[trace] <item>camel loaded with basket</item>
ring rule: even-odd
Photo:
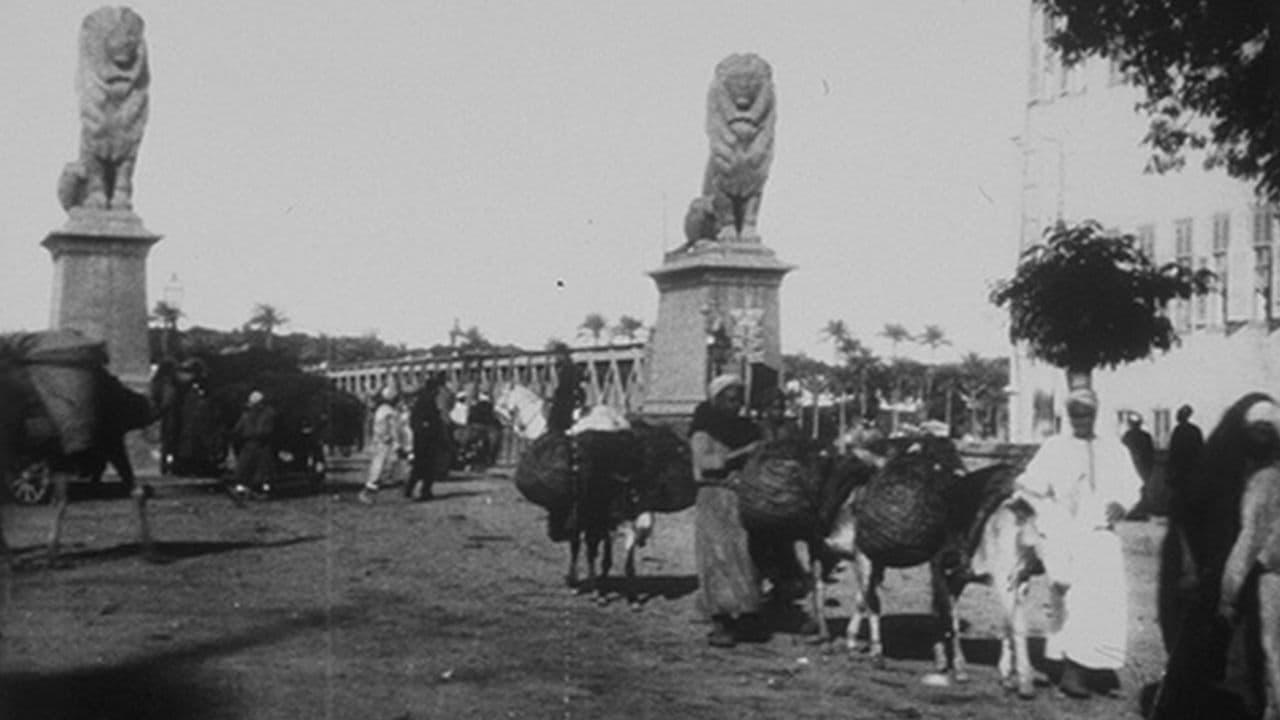
[[[54,483],[56,508],[48,548],[50,562],[56,560],[67,503],[67,483],[72,476],[88,477],[101,468],[105,457],[120,446],[125,432],[150,425],[154,417],[149,399],[126,388],[106,370],[107,356],[104,344],[68,330],[0,336],[0,471],[6,479],[26,463],[47,461]],[[151,554],[151,540],[144,507],[151,488],[138,484],[132,492],[139,519],[140,541],[145,554]],[[0,551],[7,559],[8,551],[0,528]]]

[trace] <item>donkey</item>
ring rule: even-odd
[[[907,567],[929,563],[933,612],[942,630],[933,647],[936,672],[925,680],[939,684],[968,681],[967,663],[960,644],[959,623],[953,608],[968,582],[998,582],[1009,630],[1010,666],[1025,669],[1013,651],[1025,647],[1025,622],[1021,604],[1027,577],[1039,568],[1034,515],[1025,511],[1022,505],[1008,505],[1019,469],[1011,465],[995,465],[961,475],[958,457],[950,460],[946,448],[908,447],[903,453],[888,460],[869,484],[859,487],[837,513],[825,539],[825,550],[851,563],[856,604],[844,638],[848,649],[865,651],[878,663],[884,662],[878,590],[886,567]],[[922,522],[907,536],[897,529],[878,527],[899,508],[919,507]],[[821,639],[831,638],[825,617],[820,564],[814,561],[813,611]],[[856,639],[864,618],[868,621],[868,645],[863,645]],[[886,515],[867,505],[893,504]],[[1013,639],[1021,632],[1021,646]]]

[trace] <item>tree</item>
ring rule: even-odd
[[[1071,64],[1091,54],[1116,60],[1127,79],[1146,91],[1141,107],[1152,120],[1145,142],[1153,149],[1152,169],[1159,171],[1183,166],[1184,150],[1209,146],[1206,165],[1224,165],[1229,175],[1254,182],[1259,193],[1273,202],[1280,201],[1280,87],[1276,82],[1280,65],[1280,5],[1275,2],[1237,2],[1194,0],[1107,0],[1039,0],[1046,12],[1062,21],[1048,41]],[[1196,116],[1208,122],[1204,129],[1194,123]]]
[[[903,342],[911,341],[913,337],[909,331],[903,325],[896,323],[886,323],[880,333],[880,336],[888,339],[891,343],[892,350],[891,355],[895,360],[898,356],[898,347]]]
[[[165,358],[172,355],[174,348],[172,347],[173,337],[176,332],[179,319],[184,315],[181,309],[170,303],[162,300],[156,302],[151,314],[151,319],[160,323],[162,328],[161,341],[161,353]]]
[[[823,362],[811,358],[803,354],[787,354],[782,357],[784,375],[797,381],[803,389],[810,394],[813,420],[811,429],[813,438],[817,439],[820,434],[820,410],[819,397],[822,391],[828,386],[831,373],[831,367]]]
[[[493,345],[480,330],[477,326],[473,325],[467,328],[462,333],[460,337],[460,341],[457,346],[460,351],[465,352],[480,352],[493,349]]]
[[[828,321],[821,332],[834,346],[834,350],[837,362],[843,366],[846,358],[846,350],[852,340],[846,324],[843,320],[835,319]],[[844,373],[834,373],[832,378],[838,386],[838,436],[842,437],[846,431],[847,419],[845,403],[846,393],[846,386]]]
[[[997,282],[989,297],[997,307],[1010,307],[1010,338],[1012,342],[1027,341],[1030,355],[1067,371],[1069,387],[1092,386],[1091,373],[1097,367],[1112,367],[1148,357],[1156,350],[1168,351],[1177,340],[1176,330],[1163,311],[1170,300],[1208,292],[1213,276],[1206,270],[1195,271],[1174,262],[1156,268],[1141,251],[1134,235],[1109,235],[1093,220],[1070,226],[1060,222],[1047,231],[1046,241],[1025,251],[1012,278]]]
[[[895,408],[892,414],[891,429],[896,432],[898,424],[898,415],[897,404],[901,400],[902,380],[905,369],[899,358],[898,349],[900,343],[913,340],[913,336],[903,325],[896,323],[886,323],[883,328],[880,335],[891,341],[891,359],[890,366],[894,375],[892,398]]]
[[[916,341],[930,350],[931,360],[936,360],[936,352],[939,347],[951,345],[951,341],[947,338],[944,330],[939,325],[926,325],[921,334],[916,337]],[[933,376],[934,370],[932,364],[925,369],[925,389],[924,394],[925,398],[926,418],[928,415],[928,404],[932,394]]]
[[[602,335],[608,324],[604,316],[598,313],[588,313],[578,328],[580,332],[585,334],[591,338],[594,344],[599,344]]]
[[[614,337],[620,337],[630,342],[635,342],[639,331],[644,328],[644,324],[641,320],[629,315],[622,315],[618,320],[612,331]]]
[[[274,330],[279,327],[288,324],[289,320],[276,308],[269,304],[257,304],[254,309],[253,314],[246,325],[251,329],[258,329],[263,333],[265,348],[270,351],[273,347]]]

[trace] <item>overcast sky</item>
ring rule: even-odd
[[[175,274],[182,284],[185,323],[220,328],[240,326],[259,302],[274,305],[291,320],[285,331],[364,334],[421,347],[445,341],[455,318],[495,341],[539,347],[551,336],[570,339],[587,312],[656,320],[657,292],[647,272],[660,266],[663,250],[681,245],[684,210],[699,191],[706,158],[705,97],[716,62],[734,52],[756,52],[772,64],[778,97],[775,156],[758,221],[763,240],[797,267],[782,283],[782,350],[831,357],[819,331],[829,319],[844,319],[855,335],[888,352],[876,335],[886,323],[942,326],[959,352],[1003,353],[1004,317],[985,300],[990,282],[1013,270],[1018,206],[1018,159],[1013,140],[1021,127],[1026,90],[1027,10],[1020,1],[973,0],[785,2],[411,1],[138,1],[130,4],[145,20],[152,76],[150,116],[135,176],[135,208],[149,229],[164,236],[148,258],[149,307]],[[54,193],[59,171],[79,150],[74,80],[79,22],[101,2],[6,0],[0,56],[0,230],[4,280],[0,284],[0,331],[47,327],[53,265],[39,241],[66,220]]]

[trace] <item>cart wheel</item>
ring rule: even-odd
[[[45,502],[51,494],[52,486],[48,465],[43,461],[35,461],[22,466],[18,472],[14,474],[9,483],[9,491],[14,500],[20,504],[27,505],[35,505]]]

